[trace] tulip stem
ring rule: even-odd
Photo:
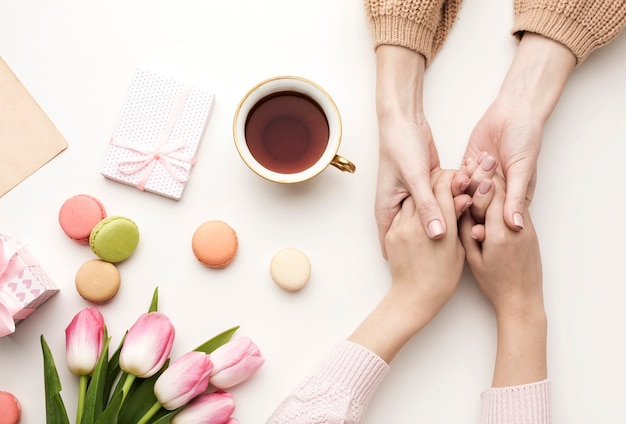
[[[146,424],[153,416],[153,415],[161,409],[161,405],[159,402],[155,402],[152,406],[146,413],[137,423],[138,424]]]
[[[136,377],[134,374],[128,373],[124,382],[122,389],[122,399],[121,403],[123,404],[126,397]]]
[[[79,381],[79,395],[78,400],[77,413],[76,424],[80,424],[81,422],[84,410],[84,404],[87,388],[89,377],[86,375],[81,375]]]

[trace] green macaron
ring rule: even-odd
[[[93,252],[102,260],[113,263],[121,262],[131,256],[137,248],[139,241],[139,230],[137,226],[131,219],[121,216],[111,216],[102,220],[94,226],[89,239],[90,246]]]

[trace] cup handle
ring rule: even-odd
[[[334,166],[340,170],[344,172],[354,173],[356,168],[356,167],[353,163],[339,155],[335,155],[330,164]]]

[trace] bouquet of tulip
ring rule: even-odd
[[[167,315],[157,311],[158,290],[155,290],[148,312],[141,315],[125,335],[116,351],[109,357],[109,339],[103,317],[97,308],[93,307],[80,311],[66,329],[66,359],[69,370],[80,378],[76,424],[166,424],[204,423],[221,424],[237,424],[232,415],[235,405],[231,394],[225,390],[246,380],[258,370],[264,361],[257,346],[247,337],[231,338],[239,327],[234,327],[221,333],[170,363],[170,354],[176,332]],[[44,363],[44,378],[46,398],[46,415],[48,424],[69,424],[67,412],[60,394],[61,384],[52,354],[42,334],[41,341]]]

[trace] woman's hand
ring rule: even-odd
[[[476,198],[472,207],[478,209],[473,212],[484,217],[484,224],[478,224],[470,211],[463,214],[460,221],[460,237],[466,252],[466,260],[479,288],[495,309],[498,332],[498,343],[493,382],[494,387],[511,386],[544,380],[547,376],[546,355],[547,321],[543,302],[541,257],[537,237],[527,208],[522,209],[522,216],[526,225],[523,231],[512,231],[503,220],[505,197],[505,186],[501,177],[495,176],[491,185],[480,201]]]
[[[471,174],[479,165],[479,156],[481,152],[487,152],[499,162],[498,173],[506,180],[506,198],[503,209],[504,219],[510,229],[517,230],[524,228],[523,211],[532,200],[536,182],[537,161],[540,151],[544,126],[555,107],[568,79],[576,64],[576,58],[568,48],[557,42],[537,34],[525,33],[519,45],[513,62],[503,82],[498,96],[476,125],[470,136],[464,157],[463,164]],[[473,179],[470,190],[478,185],[479,181]]]
[[[396,215],[385,238],[392,281],[391,287],[378,305],[348,339],[354,342],[361,344],[389,362],[412,336],[429,323],[452,296],[459,282],[464,264],[464,250],[458,237],[457,220],[464,206],[468,205],[469,196],[463,195],[454,198],[452,186],[454,171],[437,170],[429,179],[429,185],[449,224],[449,230],[440,239],[432,240],[423,228],[413,197],[407,197],[403,202],[400,210]]]
[[[377,84],[376,91],[379,134],[379,164],[376,194],[375,213],[383,256],[387,258],[384,241],[385,236],[404,199],[411,196],[415,202],[417,213],[424,228],[429,237],[435,239],[443,236],[446,231],[446,222],[440,206],[433,195],[430,180],[431,171],[438,169],[440,165],[432,134],[423,112],[422,96],[425,60],[422,55],[402,47],[382,45],[377,50]]]

